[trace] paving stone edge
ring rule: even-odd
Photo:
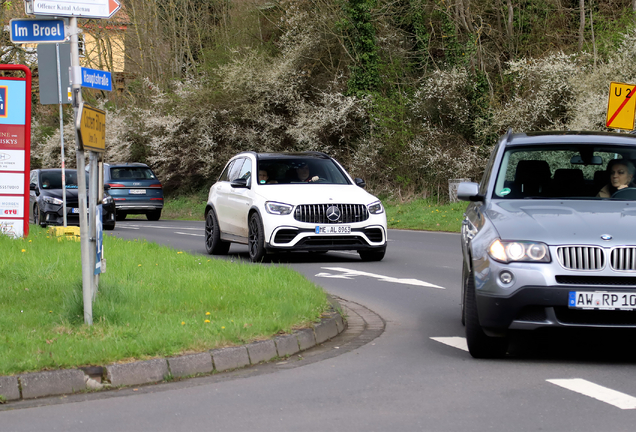
[[[346,319],[340,313],[341,308],[337,300],[330,298],[333,310],[324,314],[320,322],[287,335],[276,336],[272,339],[254,342],[241,346],[216,349],[201,353],[121,364],[116,363],[102,367],[98,366],[21,374],[13,376],[0,376],[0,403],[81,392],[116,387],[131,386],[155,383],[171,379],[227,371],[269,361],[277,357],[284,358],[311,348],[333,338],[344,331],[347,325]]]

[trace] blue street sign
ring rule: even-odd
[[[61,42],[65,41],[65,27],[64,20],[42,20],[20,19],[13,19],[10,21],[11,33],[11,41],[15,43],[42,43],[46,42],[50,43]]]
[[[97,70],[81,67],[81,86],[96,89],[108,91],[112,91],[112,84],[111,73],[106,71]]]

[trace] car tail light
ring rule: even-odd
[[[125,188],[126,186],[122,184],[112,183],[106,183],[112,188]]]
[[[152,188],[162,188],[162,186],[159,182],[159,184],[153,184],[147,187]]]
[[[163,198],[150,198],[150,200],[163,200]]]

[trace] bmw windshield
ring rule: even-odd
[[[636,156],[636,149],[629,147],[619,147],[581,144],[561,146],[552,145],[525,147],[509,147],[503,156],[493,193],[493,199],[609,199],[632,200],[636,199],[636,190],[634,160]]]

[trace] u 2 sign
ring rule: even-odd
[[[636,85],[615,82],[611,82],[609,94],[607,114],[606,127],[610,128],[626,130],[634,130],[636,103]]]

